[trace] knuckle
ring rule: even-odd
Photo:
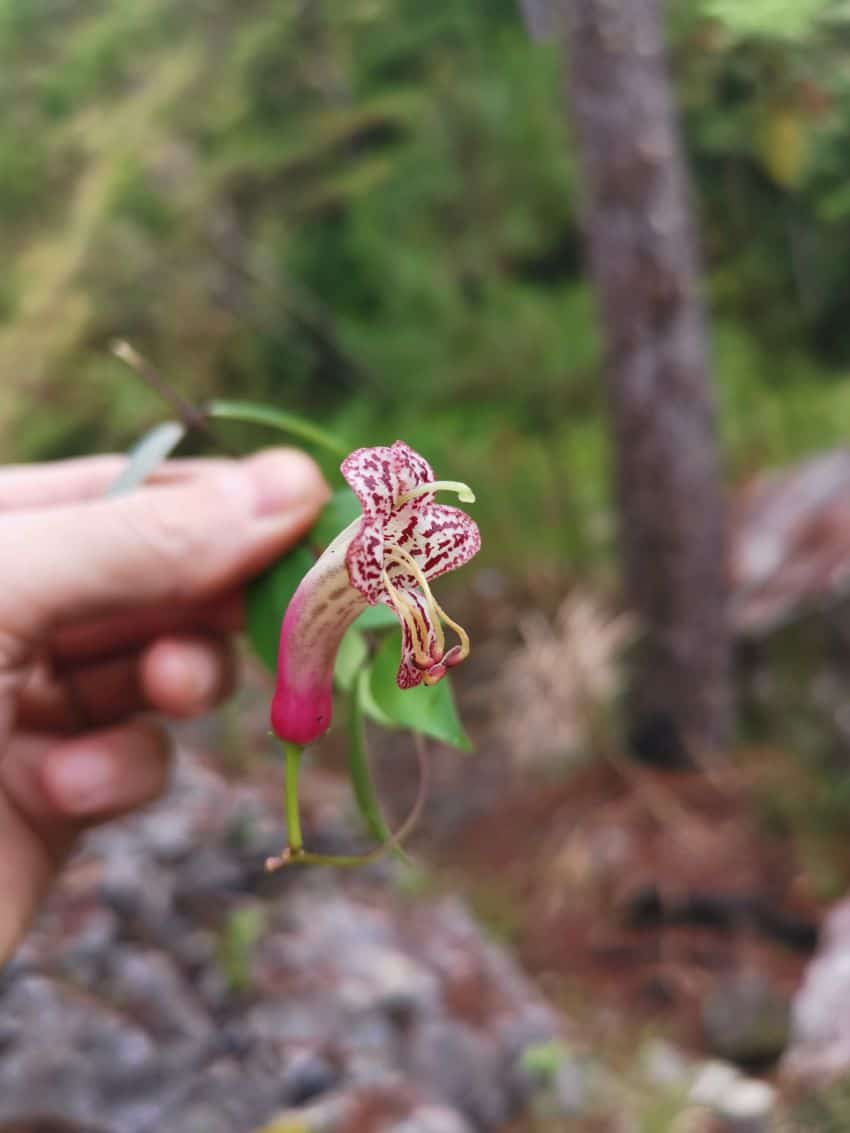
[[[155,572],[157,580],[167,592],[177,595],[190,586],[204,559],[204,543],[195,518],[171,506],[163,506],[161,501],[139,500],[139,506],[126,514],[127,536],[139,550],[139,563],[145,571]]]
[[[195,499],[185,496],[165,498],[165,493],[152,492],[138,497],[137,506],[126,513],[130,536],[139,545],[146,570],[157,573],[160,590],[177,599],[182,598],[197,590],[216,571],[221,531],[228,532],[228,542],[233,535],[238,535],[239,517],[226,496],[219,497],[213,492],[197,493]]]

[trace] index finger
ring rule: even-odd
[[[0,512],[19,511],[97,499],[105,494],[126,465],[127,457],[117,454],[107,454],[42,464],[21,464],[0,468]],[[208,458],[192,458],[167,461],[148,478],[146,485],[171,483],[221,468],[227,463],[224,459]]]
[[[136,608],[188,604],[209,599],[239,586],[300,539],[315,519],[328,493],[317,466],[298,450],[271,450],[240,462],[225,461],[219,471],[155,490],[135,492],[126,496],[0,515],[0,636],[31,643],[63,626]]]

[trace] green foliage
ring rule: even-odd
[[[549,1084],[553,1083],[561,1066],[572,1055],[569,1049],[561,1040],[548,1040],[528,1047],[523,1051],[521,1062],[523,1070],[537,1079]]]
[[[126,336],[192,400],[262,401],[315,421],[359,444],[408,439],[440,470],[475,484],[485,539],[483,558],[523,577],[569,565],[596,570],[610,562],[612,527],[596,315],[580,249],[574,161],[565,127],[556,48],[528,44],[512,0],[352,0],[344,4],[257,0],[237,10],[224,0],[101,0],[80,6],[58,0],[0,0],[0,90],[9,109],[0,133],[0,244],[7,256],[0,300],[0,440],[10,458],[56,456],[87,448],[124,446],[162,416],[154,396],[104,362],[108,340]],[[669,7],[674,65],[698,195],[715,336],[721,422],[733,475],[843,439],[848,406],[843,373],[850,362],[845,296],[850,288],[850,86],[846,78],[843,0],[685,0]],[[34,414],[35,401],[60,411]]]
[[[812,34],[816,29],[820,20],[835,7],[834,0],[747,0],[746,4],[735,0],[703,0],[703,12],[708,18],[717,20],[725,25],[736,35],[742,37],[779,38],[795,42]]]
[[[305,444],[317,446],[339,456],[344,456],[348,450],[340,441],[331,435],[327,431],[297,415],[275,407],[251,402],[214,400],[205,408],[210,419],[232,420],[261,425],[285,434]]]
[[[471,750],[471,745],[458,716],[449,680],[444,680],[431,687],[423,685],[403,691],[398,688],[395,678],[401,652],[400,632],[386,636],[371,664],[369,680],[371,699],[388,719],[398,726],[409,728],[463,750]]]
[[[152,178],[137,159],[131,157],[117,169],[110,204],[112,216],[136,225],[153,239],[165,239],[173,233],[176,220],[176,213],[167,196],[155,186]]]
[[[310,534],[309,541],[322,551],[341,531],[358,518],[361,512],[360,504],[352,491],[346,487],[336,491],[326,505]]]
[[[253,965],[255,952],[266,926],[265,910],[260,905],[244,905],[230,912],[224,924],[219,937],[217,955],[218,964],[230,990],[237,993],[250,991],[253,981]]]
[[[42,139],[31,125],[6,123],[0,127],[0,152],[3,156],[0,165],[0,213],[9,223],[31,217],[43,201],[44,195],[43,177],[47,158]]]

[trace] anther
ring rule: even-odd
[[[445,641],[440,616],[440,608],[420,567],[409,553],[398,547],[387,547],[386,551],[387,557],[410,573],[420,588],[430,617],[430,623],[434,634],[437,647],[441,656],[445,646]],[[417,613],[421,617],[421,613],[417,605]]]
[[[445,665],[441,663],[433,666],[423,675],[423,683],[427,686],[432,686],[438,683],[446,674],[447,670]]]

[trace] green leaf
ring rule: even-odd
[[[246,618],[248,639],[255,652],[273,674],[276,670],[280,628],[284,613],[295,591],[301,580],[314,563],[314,556],[305,546],[300,545],[255,579],[247,588],[246,603]]]
[[[345,692],[351,691],[358,673],[364,664],[368,656],[368,648],[362,633],[353,625],[346,633],[343,638],[338,651],[334,671],[334,679],[337,686]]]
[[[257,946],[265,930],[267,921],[265,909],[256,905],[248,905],[236,909],[227,917],[219,938],[217,952],[217,961],[230,989],[235,992],[244,992],[250,989],[253,981],[253,965]]]
[[[396,685],[396,674],[400,657],[401,639],[400,632],[386,636],[370,666],[369,691],[376,706],[398,726],[402,726],[432,737],[463,750],[471,750],[471,744],[460,722],[449,680],[445,679],[431,687],[423,685],[403,691]]]
[[[144,435],[131,449],[127,455],[127,464],[108,490],[106,495],[112,497],[130,493],[142,484],[177,447],[186,435],[186,426],[177,422],[166,422],[156,426]]]
[[[369,678],[358,681],[357,693],[360,706],[365,716],[381,727],[389,729],[397,728],[398,724],[377,705],[372,696]],[[366,672],[368,678],[368,668]]]
[[[397,627],[399,623],[398,618],[387,606],[380,604],[368,607],[359,617],[355,623],[359,629],[366,631],[374,631]]]
[[[308,535],[308,541],[322,550],[329,545],[338,534],[352,523],[361,513],[360,504],[353,492],[348,487],[335,492],[325,507]]]
[[[547,1081],[552,1081],[560,1068],[570,1055],[570,1051],[561,1040],[549,1040],[537,1043],[525,1049],[521,1057],[521,1065],[526,1071]]]
[[[306,443],[313,444],[337,455],[345,455],[348,449],[340,440],[321,428],[295,414],[262,404],[245,401],[215,400],[205,407],[209,418],[229,420],[268,426],[288,434]]]

